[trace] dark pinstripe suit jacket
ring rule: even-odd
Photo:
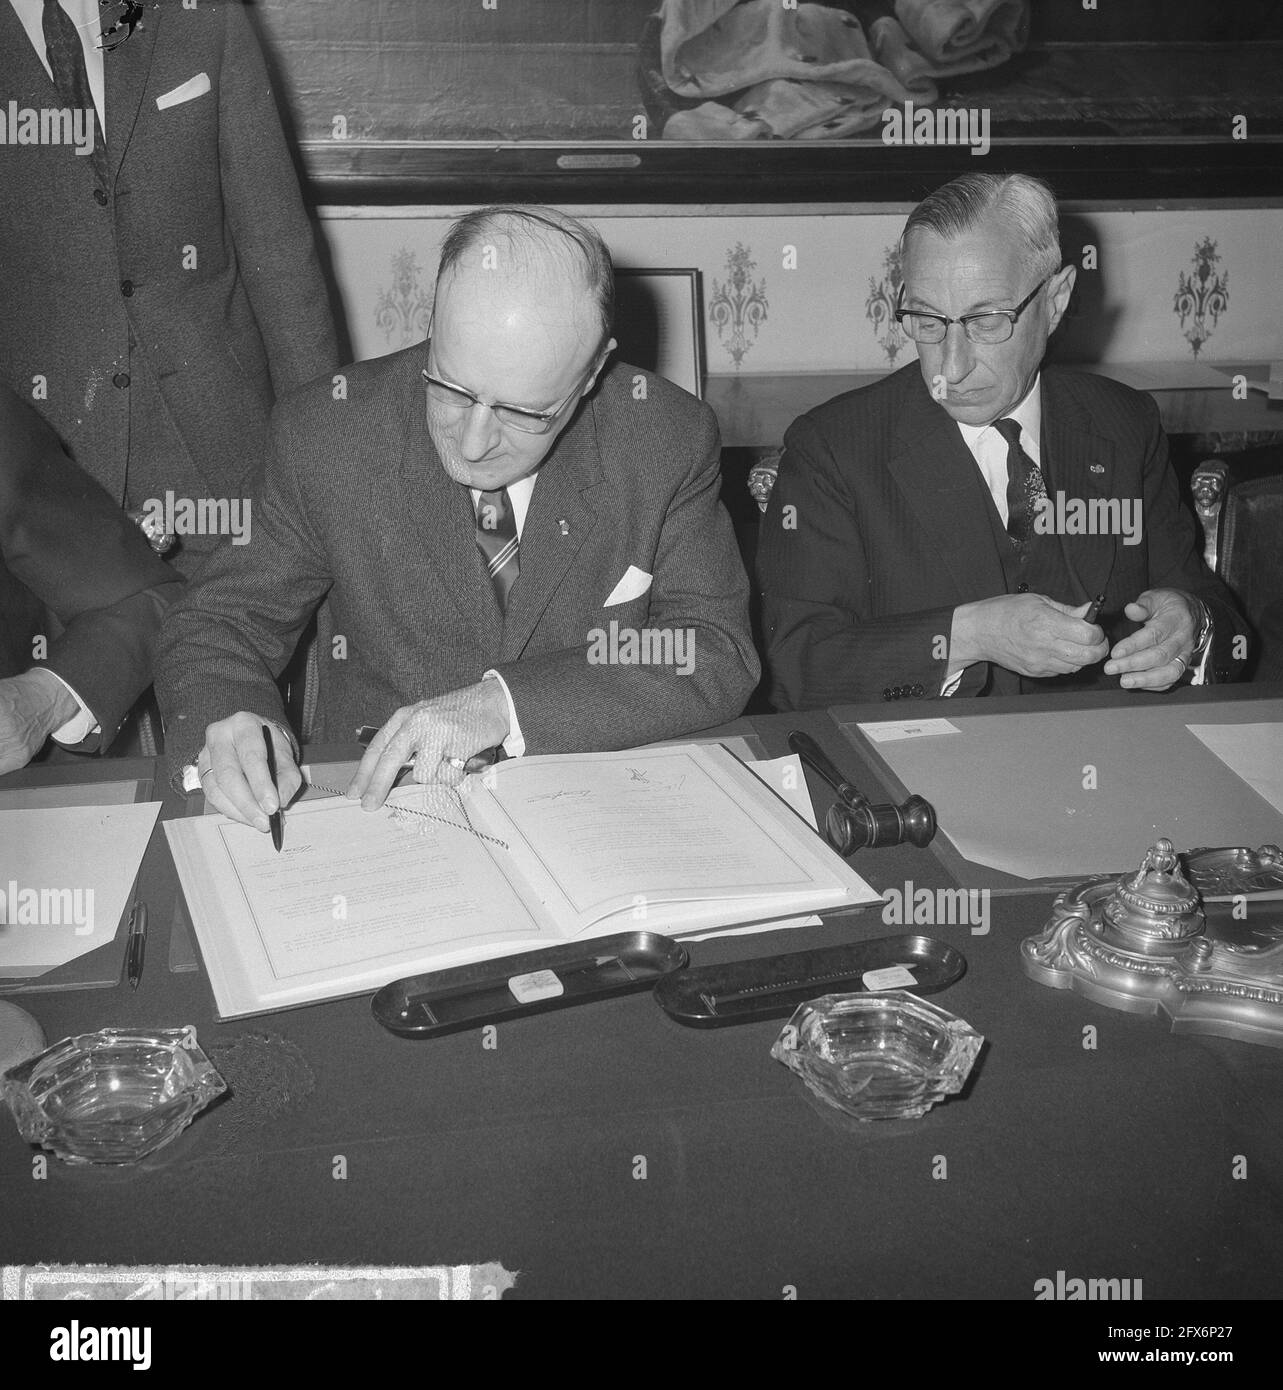
[[[176,771],[201,748],[207,724],[241,710],[283,718],[274,676],[287,660],[307,619],[321,601],[320,700],[311,738],[348,741],[361,723],[382,723],[401,705],[470,685],[496,668],[510,687],[529,753],[620,748],[708,727],[739,715],[759,673],[747,615],[747,583],[728,516],[720,503],[718,433],[711,410],[673,385],[618,362],[608,368],[542,464],[521,537],[520,575],[501,613],[475,542],[475,516],[469,491],[446,476],[428,434],[422,379],[425,344],[347,368],[348,397],[335,401],[328,378],[310,384],[276,406],[266,474],[253,499],[251,543],[212,556],[162,630],[156,685]],[[622,628],[690,630],[695,659],[690,675],[669,666],[601,664],[588,660],[593,631],[609,632],[612,619]],[[603,606],[630,566],[654,577],[648,591],[624,603]]]
[[[884,698],[884,691],[938,695],[948,667],[935,639],[949,634],[954,607],[1007,592],[1007,581],[995,534],[998,512],[954,421],[931,399],[916,361],[869,387],[839,396],[798,419],[790,428],[759,544],[759,571],[773,702],[780,708],[804,708]],[[1151,586],[1179,588],[1207,601],[1217,630],[1212,663],[1220,679],[1229,679],[1239,664],[1230,655],[1234,634],[1245,630],[1227,590],[1206,568],[1194,547],[1195,523],[1179,499],[1156,406],[1149,396],[1090,373],[1045,366],[1042,373],[1042,458],[1048,492],[1072,498],[1143,499],[1143,539],[1133,546],[1112,535],[1058,536],[1064,590],[1047,596],[1074,606],[1090,599],[1109,574],[1104,614],[1120,615],[1124,604]],[[980,662],[966,671],[959,695],[1054,688],[1058,682],[1027,679]],[[1117,686],[1098,666],[1075,677],[1075,685]],[[1135,629],[1125,618],[1104,626],[1112,641]]]
[[[102,730],[79,748],[87,752],[109,747],[131,705],[151,681],[152,648],[164,608],[182,587],[182,578],[150,550],[139,531],[100,488],[68,459],[54,434],[33,409],[0,386],[0,630],[0,678],[16,675],[36,664],[50,668],[73,688],[94,714]],[[33,661],[33,638],[47,638],[46,655]]]
[[[130,332],[158,382],[167,409],[209,495],[233,495],[260,463],[272,398],[336,366],[338,357],[324,282],[262,59],[241,3],[203,3],[186,10],[180,0],[161,0],[146,7],[144,26],[104,59],[109,180],[101,188],[91,161],[66,146],[0,145],[0,380],[30,401],[34,376],[47,378],[49,398],[34,402],[80,465],[120,501],[129,447]],[[0,96],[36,109],[63,105],[8,0],[0,4]],[[159,109],[156,100],[203,73],[211,86],[205,94]],[[133,440],[136,455],[149,442]]]

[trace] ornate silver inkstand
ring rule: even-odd
[[[1188,858],[1188,878],[1170,840],[1158,840],[1133,875],[1092,877],[1058,896],[1045,929],[1021,942],[1022,965],[1031,979],[1054,988],[1075,990],[1093,1001],[1129,1012],[1167,1015],[1175,1032],[1211,1034],[1283,1048],[1283,928],[1279,916],[1269,925],[1231,933],[1227,923],[1210,932],[1195,882],[1207,893],[1242,894],[1283,885],[1283,853],[1273,845],[1259,849],[1194,851]],[[1265,904],[1257,904],[1253,914],[1265,915]]]

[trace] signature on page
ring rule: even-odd
[[[657,790],[672,794],[680,792],[688,776],[684,772],[674,778],[658,776],[652,771],[629,766],[625,768],[629,775],[629,782],[643,785],[649,789]]]

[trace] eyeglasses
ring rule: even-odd
[[[1016,323],[1023,312],[1058,270],[1041,281],[1022,302],[1012,309],[994,310],[967,314],[956,319],[934,313],[896,308],[895,317],[911,340],[921,343],[936,344],[944,341],[950,323],[960,323],[969,342],[981,344],[997,344],[1007,341],[1012,337]],[[898,298],[903,299],[904,287],[902,282]]]
[[[606,354],[602,353],[579,379],[569,393],[548,410],[535,410],[524,407],[484,400],[462,386],[439,377],[424,369],[420,372],[427,385],[427,397],[439,405],[460,411],[469,410],[480,403],[490,410],[501,425],[525,433],[538,435],[548,433],[564,410],[584,387],[601,365]]]

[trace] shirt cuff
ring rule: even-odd
[[[949,673],[943,683],[940,692],[940,697],[950,697],[957,692],[966,669],[964,667]]]
[[[57,679],[76,701],[79,708],[78,713],[51,734],[55,742],[68,747],[73,747],[85,741],[90,735],[100,733],[101,729],[99,722],[75,690],[55,672],[45,667],[48,672]]]
[[[503,750],[511,759],[525,755],[526,746],[510,691],[502,676],[496,671],[492,669],[483,672],[483,679],[494,679],[498,681],[504,694],[508,710],[510,732],[503,742]]]

